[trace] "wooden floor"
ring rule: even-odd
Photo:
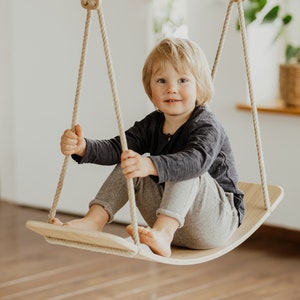
[[[249,240],[235,250],[216,260],[202,264],[187,266],[174,266],[155,263],[57,246],[46,243],[43,238],[26,229],[24,225],[27,219],[31,219],[43,221],[47,220],[47,212],[13,205],[0,201],[0,299],[20,299],[24,300],[47,299],[86,299],[90,300],[97,299],[160,300],[175,299],[204,300],[208,299],[279,300],[287,300],[300,299],[300,244],[296,241],[284,241],[277,238],[266,236],[263,229],[254,234]],[[119,234],[125,236],[124,227],[114,224],[107,226],[106,231]],[[68,220],[70,216],[63,216],[64,220]]]

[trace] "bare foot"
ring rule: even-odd
[[[55,218],[52,222],[52,224],[56,225],[70,227],[85,230],[98,231],[102,231],[103,227],[104,226],[100,226],[96,223],[89,219],[84,217],[85,218],[71,220],[65,223],[61,222],[61,220],[57,218]]]
[[[159,231],[155,229],[138,226],[138,232],[140,240],[140,242],[149,246],[152,251],[156,254],[166,257],[170,257],[171,255],[171,247],[170,245],[172,240],[168,234],[163,231]],[[132,225],[127,225],[126,229],[129,235],[133,236],[133,230]]]
[[[102,206],[98,205],[92,205],[85,217],[84,217],[80,219],[75,219],[71,221],[65,223],[61,222],[58,218],[54,218],[52,222],[52,224],[61,226],[65,226],[75,228],[86,230],[97,231],[102,231],[104,226],[108,222],[109,218],[109,216]]]

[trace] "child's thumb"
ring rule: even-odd
[[[81,127],[78,123],[75,127],[75,132],[78,137],[81,138],[83,137],[83,132]]]

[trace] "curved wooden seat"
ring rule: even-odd
[[[186,265],[202,263],[219,257],[232,250],[243,242],[259,228],[283,198],[283,190],[277,186],[268,186],[270,196],[271,208],[269,211],[265,210],[261,185],[250,183],[240,183],[239,186],[245,193],[245,199],[246,213],[243,223],[237,230],[227,244],[221,247],[207,250],[194,250],[172,247],[172,255],[169,259],[152,253],[148,246],[141,244],[138,248],[129,237],[125,239],[109,233],[80,230],[68,227],[53,225],[48,223],[33,221],[28,221],[26,225],[29,229],[45,237],[49,243],[58,244],[88,250],[130,257],[169,264],[180,265]]]

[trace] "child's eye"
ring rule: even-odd
[[[161,78],[157,80],[157,83],[165,83],[166,82],[165,79]]]
[[[189,81],[185,78],[183,78],[179,79],[180,84],[181,83],[185,83]]]

